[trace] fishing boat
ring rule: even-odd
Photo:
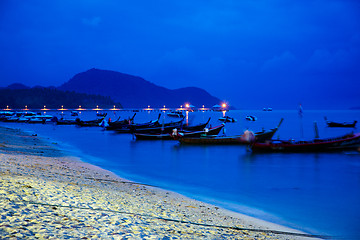
[[[40,123],[45,124],[46,120],[46,118],[35,117],[31,117],[27,122],[28,123],[37,124],[35,123]]]
[[[272,138],[282,123],[284,119],[282,118],[279,123],[277,127],[267,130],[263,130],[259,132],[253,133],[254,137],[254,138],[251,137],[252,133],[248,132],[245,131],[244,134],[240,135],[228,136],[203,136],[196,138],[181,138],[179,139],[180,143],[188,144],[211,145],[222,145],[243,144],[247,144],[252,141],[263,142]]]
[[[360,147],[360,133],[351,133],[343,136],[323,139],[316,138],[312,140],[306,141],[284,140],[270,140],[263,142],[254,142],[251,146],[252,152],[321,152],[341,150],[352,149]]]
[[[19,118],[18,116],[14,115],[12,116],[7,116],[2,120],[5,122],[18,122]]]
[[[356,126],[357,121],[356,120],[352,122],[338,122],[328,121],[327,117],[325,116],[324,118],[328,127],[340,127],[355,128]]]
[[[176,140],[180,138],[190,138],[188,137],[194,138],[198,138],[203,135],[206,135],[217,136],[221,130],[226,125],[223,123],[221,125],[207,129],[207,127],[200,131],[195,131],[191,132],[187,131],[178,131],[177,129],[173,129],[171,133],[159,134],[150,134],[136,133],[134,134],[137,140]]]
[[[229,122],[234,122],[238,121],[234,118],[227,116],[223,117],[220,117],[218,120],[222,122],[226,122],[224,123]]]
[[[161,115],[160,113],[158,117],[156,120],[144,123],[137,123],[125,124],[114,129],[113,127],[112,130],[114,130],[118,133],[125,133],[136,132],[145,129],[149,129],[152,131],[155,129],[163,127],[177,127],[181,125],[182,125],[183,119],[173,122],[173,121],[166,123],[160,124],[159,122]]]
[[[84,127],[97,127],[101,126],[99,124],[105,119],[106,115],[101,118],[93,120],[84,121],[79,118],[77,118],[75,119],[75,123],[77,126]]]
[[[245,119],[249,121],[256,121],[257,119],[257,117],[255,116],[248,115],[250,116],[246,116]]]
[[[95,114],[99,117],[107,116],[106,115],[106,113],[103,113],[99,112]]]
[[[120,116],[116,121],[111,122],[110,120],[108,123],[109,126],[108,126],[104,129],[108,130],[112,130],[124,128],[129,128],[127,127],[131,124],[133,124],[136,113],[134,113],[134,114],[131,118],[129,117],[128,119],[120,120]],[[160,115],[159,113],[159,119],[160,117],[161,113]]]
[[[140,128],[136,126],[130,126],[130,132],[133,133],[153,134],[162,134],[171,133],[174,128],[181,129],[182,129],[183,122],[183,118],[182,120],[174,122],[166,123],[162,124],[159,126],[145,128],[141,127]],[[118,132],[118,128],[116,131]]]
[[[206,128],[206,127],[210,121],[211,119],[211,117],[209,117],[207,121],[208,122],[197,124],[198,125],[193,125],[185,124],[183,125],[181,130],[190,131],[200,131],[205,128]]]
[[[75,119],[64,119],[62,116],[59,120],[55,115],[50,121],[56,124],[57,125],[75,125],[76,123]]]
[[[179,110],[175,110],[177,111],[172,111],[168,113],[167,112],[167,116],[172,117],[176,117],[183,118],[184,116],[183,112]]]
[[[182,121],[184,120],[182,120],[178,122],[174,122],[166,123],[162,125],[159,124],[158,126],[145,128],[140,127],[136,127],[135,129],[128,130],[131,132],[136,133],[134,132],[150,135],[154,135],[165,134],[169,133],[175,128],[176,128],[180,131],[185,132],[191,132],[202,131],[208,124],[211,118],[209,118],[207,122],[194,125],[183,124]]]
[[[51,115],[42,115],[41,113],[37,113],[36,115],[28,117],[28,119],[27,123],[41,123],[45,124],[48,120],[49,121],[54,117]],[[26,119],[26,116],[25,117]]]
[[[71,111],[71,116],[78,116],[78,112],[76,111]]]

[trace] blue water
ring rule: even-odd
[[[1,123],[1,125],[19,128],[36,133],[71,147],[72,154],[83,156],[83,160],[112,171],[125,178],[135,181],[154,185],[181,193],[194,198],[219,205],[232,210],[315,234],[323,234],[350,239],[360,239],[360,153],[356,151],[329,153],[279,153],[261,154],[248,152],[246,146],[196,146],[182,145],[175,141],[135,141],[130,134],[116,134],[111,131],[103,131],[99,128],[81,128],[73,126],[36,125],[9,123]],[[245,111],[231,111],[225,114],[238,119],[238,123],[229,123],[226,127],[226,135],[239,134],[248,128],[256,131],[271,128],[277,125],[281,117],[286,118],[274,138],[291,139],[310,139],[314,137],[314,120],[318,123],[320,137],[338,136],[358,129],[327,128],[323,117],[336,121],[345,121],[360,120],[360,111],[305,111],[303,117],[299,118],[297,111],[275,111],[270,112],[243,110]],[[221,123],[216,120],[224,114],[220,112],[197,112],[188,114],[188,121],[195,124],[206,121],[210,115],[213,127]],[[156,119],[159,112],[139,112],[135,119],[136,123]],[[109,112],[111,118],[133,116],[132,112]],[[79,116],[84,119],[92,119],[96,117],[93,111],[84,111]],[[244,120],[246,115],[255,115],[258,119],[255,123]],[[56,112],[48,112],[48,114],[59,114]]]

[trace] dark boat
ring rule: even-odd
[[[253,152],[321,152],[341,150],[360,148],[360,133],[355,134],[351,133],[343,136],[331,138],[321,139],[316,138],[312,140],[308,141],[279,140],[271,140],[260,143],[261,142],[254,142],[251,146]]]
[[[245,133],[241,135],[229,136],[202,136],[199,138],[181,138],[178,140],[182,143],[188,144],[217,145],[222,145],[243,144],[248,144],[251,140],[251,136],[247,135],[251,133],[245,131]],[[279,122],[278,126],[272,129],[254,133],[254,140],[259,142],[263,142],[272,138],[279,128],[283,121],[283,117]]]
[[[207,121],[207,122],[196,125],[190,126],[192,125],[183,125],[181,130],[188,131],[200,131],[204,129],[205,127],[206,129],[206,127],[210,121],[211,117],[210,116],[208,120]]]
[[[141,123],[135,123],[120,125],[116,128],[111,129],[114,130],[118,133],[130,133],[140,129],[155,128],[162,126],[159,122],[161,115],[161,113],[160,113],[157,119],[149,122]],[[165,126],[171,125],[175,122],[170,122],[172,123],[167,123],[163,125]],[[178,122],[180,123],[182,120]],[[177,123],[176,121],[175,123]]]
[[[256,121],[257,119],[257,117],[255,116],[248,115],[250,116],[246,116],[245,119],[249,121]]]
[[[325,120],[328,127],[340,127],[355,128],[357,121],[349,122],[344,122],[342,123],[338,122],[328,121],[327,117],[324,117]]]
[[[101,122],[105,119],[106,115],[101,118],[93,120],[85,121],[81,120],[80,118],[76,118],[75,123],[77,126],[86,127],[99,127]]]
[[[55,115],[51,120],[51,122],[53,122],[58,125],[74,125],[76,124],[75,119],[66,119],[62,118],[58,119]]]
[[[106,130],[112,130],[119,129],[129,126],[131,124],[133,124],[133,121],[136,115],[136,112],[131,118],[125,119],[124,120],[120,120],[120,116],[118,120],[111,122],[110,120],[108,123],[109,126],[106,127]]]
[[[171,133],[174,128],[181,129],[182,129],[184,119],[182,119],[179,121],[161,124],[160,126],[150,127],[145,128],[136,126],[130,126],[130,132],[133,133],[153,134],[162,134]]]
[[[226,117],[221,117],[218,119],[219,121],[227,123],[225,122],[236,122],[236,119],[228,116],[224,116]]]
[[[168,113],[167,112],[167,116],[172,117],[176,117],[183,118],[184,116],[183,112],[179,110],[175,110],[177,111],[172,111]]]
[[[174,129],[173,129],[171,133],[159,134],[149,134],[135,133],[136,139],[141,140],[172,140],[182,138],[190,138],[188,137],[194,138],[198,138],[203,135],[210,135],[217,136],[221,130],[225,125],[226,124],[221,124],[221,125],[208,129],[204,129],[200,131],[195,131],[191,132],[185,131],[178,131]]]

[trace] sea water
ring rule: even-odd
[[[134,181],[153,185],[181,193],[190,197],[218,205],[231,210],[315,234],[322,234],[349,239],[360,239],[360,153],[355,150],[327,153],[252,153],[246,145],[220,146],[183,145],[176,141],[146,140],[137,140],[130,134],[119,134],[96,127],[59,126],[51,124],[0,123],[3,126],[14,127],[33,132],[72,148],[67,148],[72,154],[80,156],[83,160],[114,172],[120,176]],[[266,111],[236,110],[224,113],[237,119],[237,123],[227,123],[225,129],[220,134],[232,135],[240,134],[247,129],[259,131],[276,127],[281,118],[285,120],[273,138],[286,139],[314,139],[314,121],[318,126],[320,137],[333,137],[360,130],[351,128],[327,128],[324,116],[331,120],[342,122],[347,121],[360,120],[360,111],[351,110],[337,111],[305,111],[301,117],[297,111],[274,110],[270,112]],[[193,124],[204,122],[211,116],[211,126],[220,125],[218,118],[225,114],[221,112],[200,112],[187,113],[186,121]],[[159,112],[137,112],[134,122],[144,122],[156,119]],[[118,111],[108,111],[108,118],[117,119],[120,115],[121,119],[132,116],[134,112]],[[94,111],[82,111],[79,117],[83,119],[96,119]],[[252,122],[245,120],[246,115],[256,115],[257,121]],[[178,120],[164,115],[159,119],[166,122]],[[60,116],[60,112],[55,111],[46,113]]]

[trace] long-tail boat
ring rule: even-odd
[[[325,116],[324,118],[328,127],[340,127],[355,128],[357,122],[356,120],[352,122],[338,122],[328,121],[327,117]]]
[[[211,117],[208,117],[210,118],[206,121],[208,122],[197,124],[199,125],[193,125],[193,126],[186,124],[183,125],[181,130],[190,131],[198,131],[203,130],[207,126],[211,119]]]
[[[207,129],[206,128],[200,131],[191,131],[193,132],[185,131],[176,131],[178,130],[173,128],[172,133],[158,134],[151,134],[135,133],[136,139],[141,140],[174,140],[180,138],[184,138],[193,137],[191,138],[199,137],[203,135],[206,135],[217,136],[221,130],[225,125],[226,124],[221,124],[221,125]]]
[[[196,138],[180,138],[178,139],[180,143],[188,144],[211,145],[220,145],[243,144],[247,144],[253,141],[263,142],[264,141],[272,138],[282,123],[284,119],[282,118],[279,123],[278,126],[269,130],[263,130],[260,132],[253,133],[254,135],[254,139],[248,136],[249,132],[250,131],[245,131],[245,133],[241,135],[229,136],[203,136]]]
[[[171,133],[174,128],[181,129],[183,124],[183,119],[179,121],[161,124],[160,126],[144,128],[140,128],[136,126],[131,126],[130,131],[132,133],[154,134],[162,134]],[[117,129],[116,131],[118,131]]]
[[[177,128],[183,124],[183,122],[184,118],[178,121],[173,122],[173,121],[167,123],[161,124],[160,125],[159,121],[161,114],[159,114],[159,116],[157,120],[152,121],[145,123],[136,123],[124,125],[122,128],[118,128],[114,129],[117,133],[131,133],[140,132],[140,131],[144,133],[161,133],[160,129],[164,128],[168,130],[169,133],[173,128]]]
[[[223,117],[221,117],[218,119],[219,121],[227,123],[228,122],[234,122],[238,121],[234,118],[227,116]]]
[[[263,142],[254,142],[251,146],[252,152],[321,152],[341,150],[352,149],[360,149],[360,133],[351,133],[343,136],[323,139],[316,138],[312,140],[306,141],[284,140],[271,140]]]
[[[136,115],[136,113],[134,113],[134,114],[131,118],[120,120],[120,116],[118,120],[111,122],[110,120],[108,123],[109,126],[106,127],[106,130],[112,130],[122,128],[131,124],[133,124],[134,119]]]
[[[99,124],[105,119],[106,115],[101,118],[93,120],[85,121],[81,120],[80,118],[76,118],[75,123],[77,126],[86,127],[97,127],[101,126]]]

